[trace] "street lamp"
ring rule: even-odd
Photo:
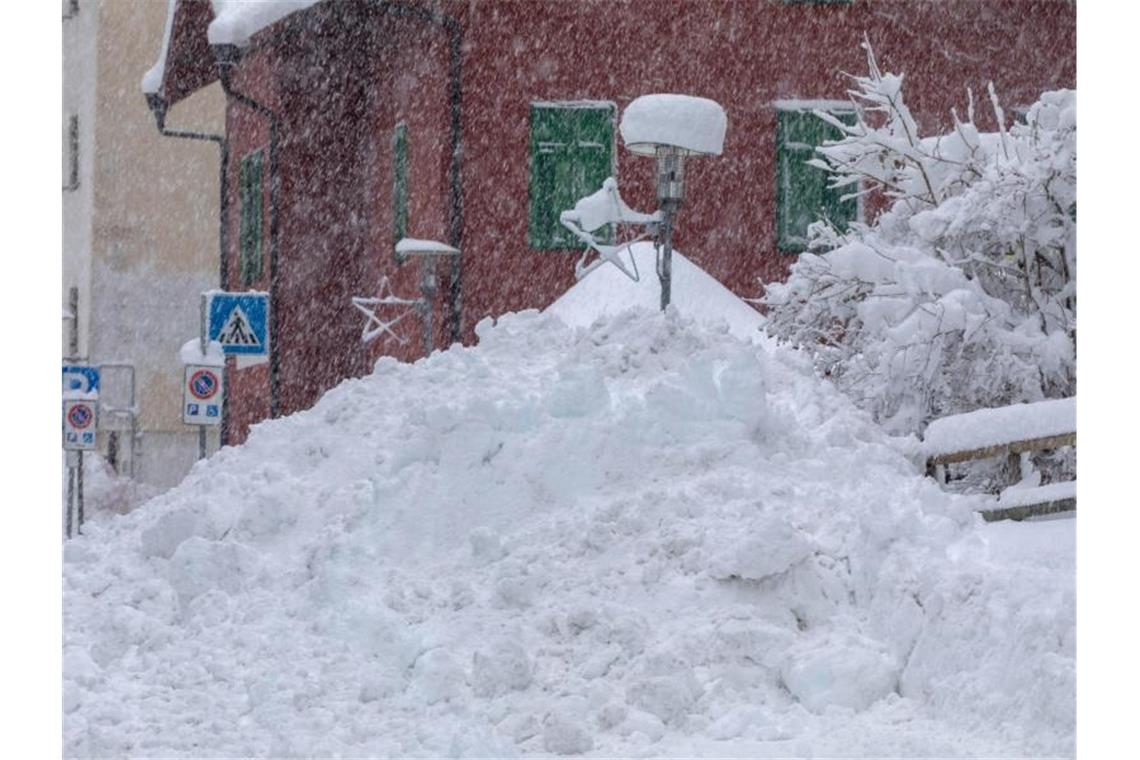
[[[727,123],[725,112],[719,104],[709,99],[677,94],[653,94],[638,97],[625,108],[619,128],[626,148],[635,154],[655,157],[657,162],[657,178],[656,193],[661,216],[662,250],[657,269],[661,287],[661,309],[665,309],[671,301],[671,266],[673,225],[675,216],[685,197],[685,159],[694,156],[721,154]]]

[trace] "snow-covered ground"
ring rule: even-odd
[[[369,377],[343,383],[308,411],[256,426],[248,442],[199,463],[181,485],[125,516],[99,513],[65,550],[65,754],[72,756],[499,756],[581,752],[601,756],[1071,756],[1074,746],[1074,521],[984,525],[970,498],[943,493],[906,452],[811,371],[798,354],[740,340],[722,326],[636,308],[572,329],[554,314],[522,313],[479,325],[480,345],[443,351],[412,365],[382,359]]]

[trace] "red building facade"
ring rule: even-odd
[[[210,45],[206,31],[213,17],[208,0],[181,0],[175,6],[160,98],[167,106],[221,76],[227,89],[227,141],[225,288],[270,290],[274,312],[275,361],[230,372],[230,442],[241,441],[254,421],[308,407],[340,380],[366,373],[381,353],[411,360],[422,354],[419,319],[406,319],[396,328],[407,342],[361,342],[362,316],[349,305],[351,296],[372,295],[385,275],[399,295],[418,295],[418,263],[397,263],[392,247],[399,236],[441,240],[463,251],[457,264],[441,264],[434,323],[435,345],[474,341],[473,326],[485,316],[548,305],[573,284],[578,249],[553,247],[535,233],[535,109],[575,105],[613,110],[612,144],[597,149],[593,139],[578,144],[602,151],[631,207],[653,210],[653,162],[624,151],[615,125],[623,108],[638,95],[671,91],[711,98],[724,106],[729,121],[723,156],[689,162],[686,203],[679,217],[675,246],[741,297],[757,297],[762,283],[783,277],[796,253],[781,249],[778,216],[779,113],[805,101],[842,101],[848,85],[844,74],[866,71],[860,44],[866,32],[884,70],[906,73],[906,99],[925,134],[950,126],[950,110],[992,80],[1009,114],[1032,103],[1043,90],[1075,86],[1075,5],[1062,0],[853,0],[846,2],[626,0],[386,2],[382,0],[327,0],[294,12],[257,33],[242,47]],[[258,193],[264,219],[257,236],[250,224],[251,193]],[[979,127],[994,128],[987,112],[979,107]],[[248,266],[254,248],[264,259],[260,268]]]

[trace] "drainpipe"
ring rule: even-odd
[[[233,88],[232,73],[242,54],[236,45],[212,45],[216,59],[220,81],[227,98],[250,109],[267,120],[269,127],[269,147],[270,202],[269,217],[270,299],[269,329],[270,340],[270,417],[275,418],[281,415],[280,388],[280,346],[281,338],[278,328],[279,296],[279,221],[280,201],[279,142],[280,122],[278,114],[268,107]]]
[[[146,93],[147,104],[155,119],[158,130],[163,136],[174,138],[213,142],[218,145],[220,156],[219,185],[219,286],[223,291],[228,289],[228,276],[226,262],[228,246],[228,196],[226,188],[226,181],[229,157],[228,143],[223,135],[166,128],[166,119],[168,104],[162,96],[156,93]],[[219,433],[221,446],[227,445],[229,438],[229,402],[227,393],[223,398],[222,416]]]

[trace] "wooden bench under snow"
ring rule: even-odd
[[[1076,445],[1076,420],[1075,397],[975,411],[934,420],[927,428],[923,444],[927,473],[932,476],[949,464],[1003,456],[1007,458],[1008,469],[1014,481],[1020,480],[1020,455],[1029,452]],[[1027,516],[1075,509],[1075,481],[1032,488],[1009,488],[1002,492],[991,509],[982,511],[987,520],[1006,519],[1022,519]]]

